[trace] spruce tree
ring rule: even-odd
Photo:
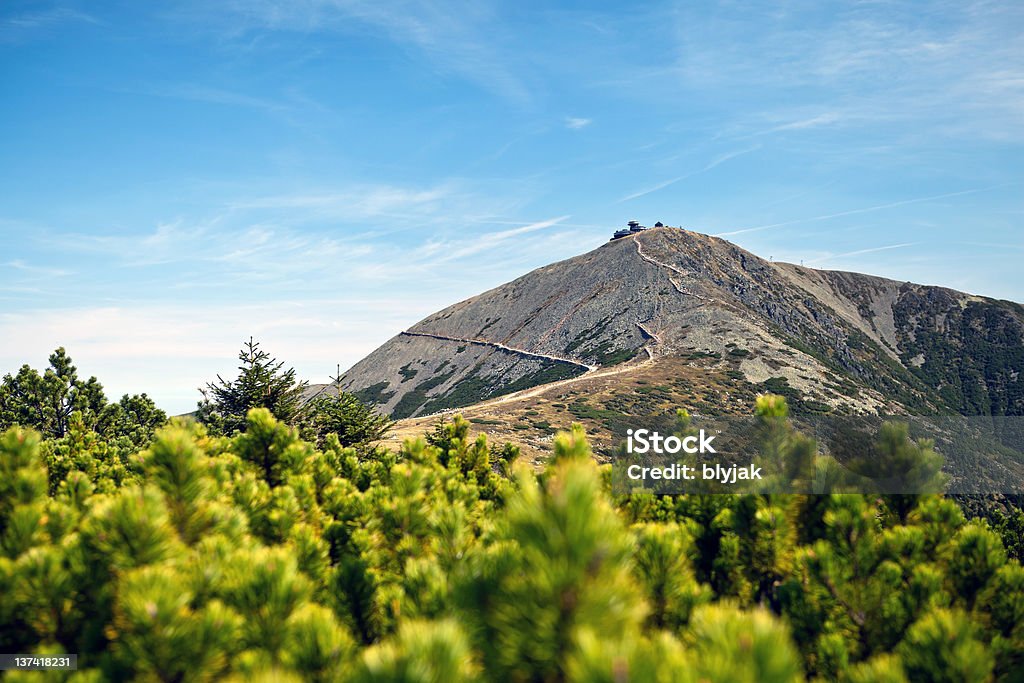
[[[200,390],[204,398],[198,405],[197,418],[215,431],[226,435],[245,430],[247,412],[253,408],[266,408],[279,420],[294,426],[299,425],[305,416],[303,397],[307,382],[297,382],[294,368],[284,369],[284,362],[278,360],[259,348],[259,344],[250,337],[241,350],[238,357],[241,362],[238,377],[230,382],[218,375],[216,382],[210,382]]]
[[[379,414],[353,394],[342,390],[341,385],[340,367],[327,389],[309,401],[307,411],[309,416],[307,428],[311,438],[322,447],[331,433],[336,436],[340,446],[362,448],[382,439],[394,423],[388,416]]]

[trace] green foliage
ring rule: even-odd
[[[309,415],[307,429],[318,446],[324,447],[328,435],[335,435],[340,445],[344,447],[363,448],[383,438],[392,426],[392,419],[377,413],[353,394],[341,390],[339,386],[335,386],[335,391],[318,396],[311,400],[306,408]]]
[[[62,437],[69,431],[71,413],[79,411],[91,426],[97,423],[106,401],[102,388],[94,377],[84,382],[78,379],[76,368],[63,348],[58,348],[49,358],[49,366],[42,374],[25,364],[16,375],[5,374],[0,390],[0,427],[16,425],[37,429],[47,437]]]
[[[360,665],[352,680],[358,683],[465,683],[478,680],[478,672],[468,640],[456,623],[450,620],[434,622],[409,621],[403,624],[393,640],[368,649],[364,654]]]
[[[768,490],[809,490],[814,487],[815,475],[813,468],[817,453],[816,445],[813,440],[797,432],[787,420],[788,406],[781,396],[773,395],[762,395],[757,398],[755,409],[758,424],[760,452],[758,463],[765,470]]]
[[[354,394],[360,401],[370,405],[382,405],[388,402],[395,393],[386,391],[388,384],[385,380],[365,388],[355,391]]]
[[[698,582],[692,568],[693,540],[685,526],[677,524],[663,524],[641,523],[632,527],[636,545],[634,552],[635,571],[641,578],[640,585],[646,592],[645,596],[650,609],[647,622],[651,627],[675,631],[687,625],[695,608],[713,598],[709,587]]]
[[[267,408],[254,408],[247,414],[245,430],[234,443],[234,451],[243,460],[255,465],[264,481],[272,487],[282,484],[289,474],[298,472],[303,466],[312,452],[310,445],[300,440],[296,429],[276,420]]]
[[[943,609],[936,609],[923,617],[910,628],[904,640],[897,649],[902,658],[905,671],[910,680],[923,680],[939,682],[978,683],[990,680],[993,668],[992,657],[983,644],[975,635],[975,629],[964,613]]]
[[[1005,302],[971,301],[962,306],[950,301],[951,294],[931,291],[930,296],[907,290],[893,306],[894,320],[900,339],[901,358],[914,374],[933,388],[951,408],[964,415],[1024,415],[1024,378],[1018,370],[1024,362],[1024,350],[1020,341],[1024,333],[1024,320],[1019,306]],[[910,363],[916,357],[920,363]]]
[[[563,680],[577,647],[576,640],[584,630],[605,634],[613,640],[637,636],[646,611],[629,564],[630,545],[621,520],[599,490],[597,469],[579,427],[573,433],[556,436],[554,465],[542,484],[525,472],[519,476],[519,489],[509,503],[508,512],[491,549],[472,557],[459,576],[455,590],[456,602],[475,637],[486,670],[497,680]]]
[[[785,626],[763,610],[741,612],[726,605],[710,605],[698,609],[693,616],[691,630],[686,639],[693,647],[698,680],[777,683],[799,681],[803,679],[801,663]]]
[[[943,490],[948,478],[941,470],[943,458],[933,450],[933,443],[929,440],[913,440],[908,436],[909,426],[905,423],[888,422],[883,424],[874,447],[867,450],[849,464],[850,469],[862,475],[881,482],[895,493],[884,496],[889,508],[902,522],[915,506],[920,497],[917,493],[912,494],[903,492],[937,493]]]
[[[237,431],[245,431],[247,411],[254,408],[267,408],[276,419],[292,425],[300,424],[305,415],[302,397],[307,383],[296,381],[294,368],[284,369],[284,362],[278,360],[259,348],[259,343],[250,338],[243,346],[238,357],[241,362],[237,378],[229,382],[218,375],[216,382],[211,382],[201,389],[204,399],[198,404],[197,417],[213,431],[221,434],[230,435]]]
[[[691,495],[611,497],[608,469],[596,464],[581,428],[556,435],[551,460],[540,473],[517,464],[515,447],[495,448],[459,416],[393,452],[371,446],[347,447],[335,432],[312,444],[265,407],[248,411],[241,433],[221,437],[190,421],[172,421],[141,451],[125,452],[118,437],[106,438],[69,415],[68,433],[42,441],[36,432],[13,428],[0,435],[0,652],[78,652],[77,680],[393,681],[803,681],[1017,680],[1024,667],[1024,568],[1003,548],[1003,535],[938,495],[920,495],[899,509],[887,498],[851,494],[751,495],[706,492]],[[762,456],[779,461],[778,476],[810,481],[819,474],[806,467],[811,442],[786,422],[788,407],[778,396],[758,401]],[[928,453],[896,431],[881,437],[899,449]],[[689,430],[688,415],[680,413],[678,431]]]
[[[1020,507],[1011,507],[1007,509],[994,508],[990,514],[994,529],[1000,534],[1004,546],[1008,554],[1020,561],[1024,561],[1024,510]]]
[[[860,663],[850,668],[847,674],[847,680],[851,683],[908,683],[901,661],[898,657],[888,654],[884,654]]]
[[[63,437],[46,441],[43,450],[49,474],[50,491],[55,491],[74,471],[86,474],[92,482],[96,482],[102,492],[108,492],[137,478],[129,458],[139,449],[129,438],[107,439],[85,426],[80,413],[76,412],[71,414],[69,432]]]
[[[46,438],[55,439],[66,436],[77,426],[80,431],[95,431],[106,439],[126,439],[129,446],[137,449],[145,445],[153,435],[154,430],[166,422],[166,414],[158,409],[146,394],[122,397],[118,403],[108,403],[101,385],[94,376],[85,381],[78,378],[77,369],[63,347],[50,354],[48,367],[42,374],[25,364],[16,375],[6,374],[0,384],[0,430],[16,425],[37,430]]]
[[[41,514],[41,506],[46,496],[47,484],[46,472],[38,458],[39,436],[36,432],[14,429],[9,429],[0,438],[0,452],[4,453],[0,461],[0,537],[7,546],[9,537],[13,543],[22,532],[18,529],[20,519],[29,515],[29,510],[38,510]],[[6,555],[16,556],[13,550]]]

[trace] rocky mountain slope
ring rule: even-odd
[[[611,416],[684,407],[705,412],[748,412],[753,395],[768,390],[787,395],[798,413],[861,412],[996,414],[1024,415],[1024,309],[1017,304],[865,275],[768,262],[724,240],[677,228],[657,228],[616,240],[583,255],[543,267],[513,281],[437,312],[387,342],[345,373],[342,385],[397,418],[421,417],[476,404],[500,405],[502,415],[517,408],[538,413],[544,401],[565,405],[565,420],[597,421],[597,427],[615,433],[621,426]]]

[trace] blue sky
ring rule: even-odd
[[[240,342],[251,334],[310,380],[322,381],[428,313],[545,264],[595,248],[630,217],[723,235],[760,255],[819,267],[855,270],[1024,302],[1024,5],[1019,2],[744,2],[612,3],[372,2],[337,0],[193,2],[7,2],[0,7],[0,373],[43,364],[50,349],[64,344],[84,374],[96,374],[111,394],[146,391],[172,412],[192,409],[200,383],[232,368]]]

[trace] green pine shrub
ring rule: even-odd
[[[967,518],[954,502],[934,493],[906,499],[839,493],[790,495],[717,493],[611,496],[609,469],[596,464],[581,428],[555,436],[551,461],[539,472],[516,462],[516,449],[469,436],[469,423],[457,417],[393,453],[367,443],[347,446],[333,433],[313,443],[266,407],[246,413],[243,428],[228,436],[191,421],[172,420],[133,449],[68,412],[66,432],[57,436],[14,427],[0,434],[0,652],[78,653],[80,670],[73,675],[11,673],[8,680],[145,681],[800,681],[1015,681],[1024,669],[1024,569],[1003,544],[1004,531]],[[785,401],[767,396],[758,402],[765,458],[775,458],[780,478],[822,482],[805,457],[813,444],[788,423]],[[924,444],[908,443],[897,428],[882,437],[924,481],[934,479],[932,451]]]

